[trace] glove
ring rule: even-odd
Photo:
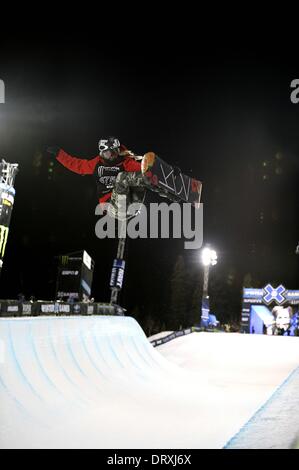
[[[47,148],[47,152],[55,156],[55,158],[58,154],[60,150],[60,148],[56,146],[52,146]]]

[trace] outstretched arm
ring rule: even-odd
[[[77,158],[70,155],[62,149],[50,147],[47,151],[55,155],[57,160],[58,161],[69,170],[78,174],[82,175],[93,174],[95,167],[99,160],[98,156],[90,160]],[[52,151],[55,150],[55,154],[54,151]]]
[[[99,158],[98,156],[90,160],[73,157],[66,153],[64,150],[60,149],[56,159],[69,170],[81,175],[88,174],[93,174],[95,167],[98,162]]]

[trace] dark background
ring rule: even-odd
[[[98,240],[94,234],[96,197],[93,177],[74,175],[52,160],[45,150],[48,145],[57,145],[76,156],[91,158],[97,154],[97,142],[101,136],[116,135],[130,149],[139,154],[151,150],[203,182],[204,224],[204,242],[209,243],[217,250],[219,262],[211,271],[210,287],[211,307],[222,322],[236,322],[240,319],[242,286],[263,287],[267,282],[282,283],[288,288],[298,288],[298,262],[295,251],[299,238],[298,208],[299,142],[299,106],[290,102],[291,80],[299,78],[298,61],[282,44],[265,43],[240,45],[237,40],[226,46],[220,38],[214,46],[208,36],[184,38],[181,34],[174,40],[153,28],[123,28],[120,34],[112,21],[106,31],[72,34],[62,29],[48,37],[37,31],[35,36],[1,36],[0,77],[6,84],[6,103],[0,106],[0,156],[11,162],[18,162],[20,167],[16,180],[16,195],[0,288],[0,298],[15,298],[21,291],[26,297],[53,298],[55,290],[55,255],[85,249],[96,262],[92,295],[99,301],[109,301],[110,270],[116,249],[116,240]],[[183,240],[131,240],[128,244],[128,261],[122,303],[141,323],[148,333],[194,323],[199,320],[202,276],[198,250],[184,250]]]

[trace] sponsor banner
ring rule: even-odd
[[[91,295],[91,289],[90,287],[84,279],[81,280],[81,285],[86,294],[89,296]]]
[[[243,297],[246,298],[259,298],[263,296],[264,294],[264,289],[250,288],[244,288],[243,291]]]
[[[96,313],[96,305],[92,304],[94,305],[87,305],[87,315],[92,315]]]
[[[92,260],[91,258],[85,250],[84,249],[83,256],[83,262],[88,269],[91,270],[92,268]]]
[[[7,242],[9,229],[8,226],[2,225],[0,225],[0,258],[3,258],[5,253],[5,250]]]
[[[97,314],[102,315],[114,315],[115,313],[115,309],[114,305],[106,304],[98,304],[97,307]]]
[[[264,304],[269,304],[275,302],[278,306],[287,302],[297,302],[299,305],[299,290],[287,290],[281,283],[278,287],[274,288],[271,284],[267,284],[263,289],[243,288],[243,302],[255,304],[259,303]]]
[[[19,314],[20,312],[20,306],[19,304],[9,303],[7,306],[7,313],[10,314]]]
[[[288,291],[287,292],[286,297],[288,301],[293,301],[299,303],[299,290],[295,291],[296,290],[290,290]]]
[[[57,303],[52,302],[54,303],[40,303],[39,306],[40,308],[38,313],[43,314],[70,314],[71,312],[71,304]]]
[[[33,303],[22,303],[21,307],[21,311],[22,315],[27,316],[28,314],[28,316],[33,314]]]
[[[244,298],[243,301],[243,303],[254,304],[262,304],[264,303],[262,298]]]
[[[17,316],[29,316],[52,315],[118,315],[122,316],[125,314],[125,310],[121,306],[104,303],[73,302],[70,303],[66,302],[43,301],[27,302],[20,302],[16,300],[0,300],[0,314],[2,317]]]
[[[265,305],[271,311],[274,306],[280,306],[282,307],[299,305],[299,290],[288,290],[281,284],[274,288],[269,282],[263,289],[247,288],[243,288],[243,303],[241,315],[241,331],[244,332],[250,333],[249,329],[251,310],[251,306],[258,305]]]
[[[153,346],[154,347],[164,344],[176,338],[189,334],[196,330],[192,328],[187,328],[189,329],[179,330],[168,335],[163,338],[158,339],[150,342]]]
[[[110,287],[113,288],[117,288],[121,289],[123,284],[124,273],[125,267],[125,261],[121,259],[115,259],[113,263],[113,264],[110,281]]]

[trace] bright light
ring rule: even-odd
[[[211,250],[211,249],[207,247],[203,249],[201,253],[201,259],[204,266],[212,265],[216,265],[217,263],[217,254],[215,250]]]

